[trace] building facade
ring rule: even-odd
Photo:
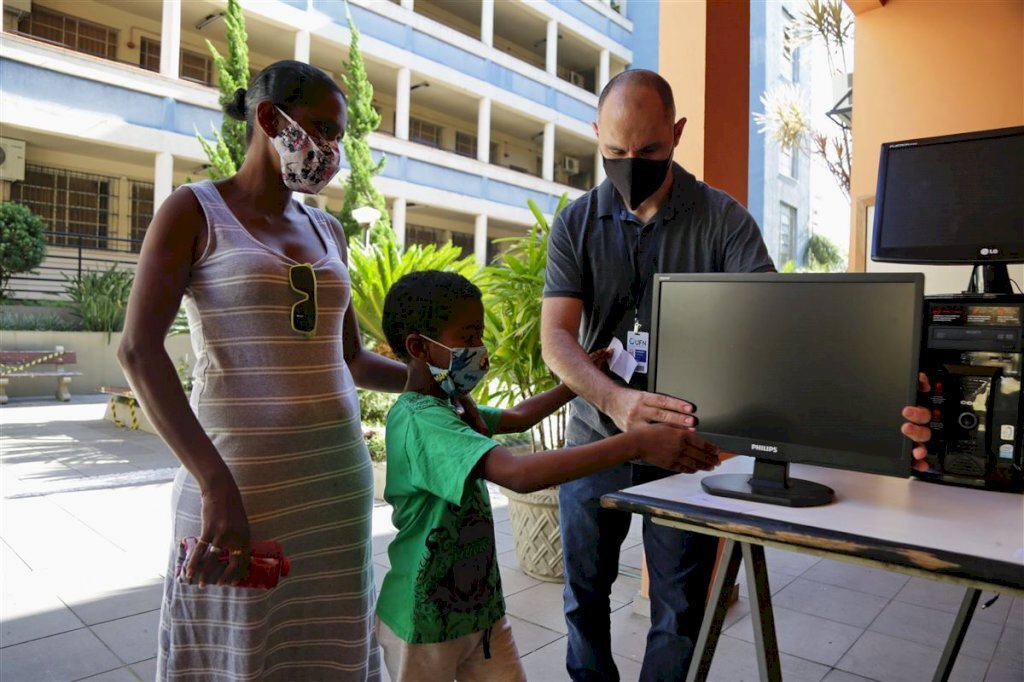
[[[368,140],[376,158],[387,155],[386,167],[375,183],[386,197],[397,236],[403,244],[452,241],[484,263],[496,250],[495,239],[518,235],[533,222],[528,198],[550,214],[563,192],[573,199],[604,177],[591,123],[596,117],[597,95],[608,79],[631,65],[648,67],[633,56],[634,39],[646,29],[634,23],[627,0],[574,0],[570,2],[503,0],[352,0],[347,5],[360,34],[360,46],[383,124]],[[206,158],[196,138],[197,131],[209,139],[221,122],[215,71],[205,41],[227,52],[222,0],[3,0],[4,33],[0,36],[0,141],[6,154],[0,166],[0,197],[24,202],[47,220],[51,232],[49,258],[65,256],[78,247],[102,253],[105,259],[131,262],[154,210],[180,184],[205,177]],[[311,63],[340,79],[351,41],[341,0],[242,0],[253,71],[280,59],[293,58]],[[337,211],[342,203],[342,182],[336,181],[319,197],[307,199]]]
[[[766,244],[777,267],[782,268],[788,260],[802,266],[806,261],[806,249],[810,235],[811,201],[811,159],[806,149],[784,150],[762,133],[751,115],[749,126],[748,208],[762,229]],[[786,40],[792,20],[799,15],[804,3],[798,0],[783,0],[779,2],[750,2],[750,105],[752,112],[764,113],[761,96],[773,87],[792,85],[804,93],[805,102],[810,100],[811,67],[810,49],[791,47]]]

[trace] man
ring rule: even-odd
[[[644,70],[629,70],[613,78],[601,92],[595,129],[608,180],[567,207],[556,220],[550,238],[542,319],[542,343],[545,361],[580,397],[572,403],[566,444],[588,443],[654,420],[689,428],[696,425],[689,402],[647,392],[646,366],[639,365],[628,384],[614,381],[585,361],[587,350],[605,347],[615,338],[626,344],[647,343],[651,319],[651,292],[648,284],[655,272],[771,272],[775,269],[753,217],[731,197],[698,181],[672,159],[687,119],[676,120],[671,87],[659,74]],[[637,463],[625,465],[560,486],[560,507],[565,570],[565,611],[568,629],[567,669],[574,680],[618,680],[618,673],[611,655],[609,593],[618,572],[619,549],[630,527],[630,514],[599,508],[601,495],[664,476],[670,473]],[[655,525],[644,519],[643,535],[651,585],[651,624],[641,675],[642,680],[682,679],[692,655],[716,553],[717,539]],[[695,446],[690,454],[697,460],[705,454]]]

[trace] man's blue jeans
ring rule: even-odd
[[[567,671],[575,682],[618,682],[619,675],[611,653],[610,628],[610,590],[618,574],[620,549],[630,527],[631,513],[600,508],[600,496],[634,485],[664,477],[672,472],[647,466],[627,463],[559,486],[560,520],[565,572],[564,608],[568,630]],[[684,679],[699,631],[716,555],[717,540],[712,537],[659,526],[644,518],[643,537],[650,582],[651,623],[640,678],[641,682],[660,682]]]

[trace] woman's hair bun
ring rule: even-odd
[[[246,120],[246,100],[247,90],[244,88],[238,88],[235,92],[231,101],[224,106],[224,113],[234,119],[242,121]]]

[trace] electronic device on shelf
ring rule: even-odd
[[[881,147],[871,256],[874,261],[932,264],[967,264],[981,270],[983,283],[979,285],[974,274],[965,293],[1013,294],[1006,264],[1024,262],[1024,126],[884,143]]]
[[[686,399],[697,405],[698,433],[726,451],[755,457],[751,475],[709,475],[701,483],[709,493],[792,506],[824,505],[833,499],[833,490],[813,482],[788,477],[789,462],[797,462],[896,476],[910,475],[912,443],[900,433],[902,408],[916,399],[923,279],[922,274],[770,274],[658,274],[654,276],[649,386],[655,391]]]
[[[989,297],[929,296],[924,301],[924,329],[921,354],[921,370],[928,376],[930,389],[918,402],[932,410],[932,436],[928,446],[929,471],[917,474],[927,480],[1014,492],[1024,492],[1024,441],[1024,394],[1022,390],[1022,370],[1024,363],[1024,296],[1004,296],[994,300]]]

